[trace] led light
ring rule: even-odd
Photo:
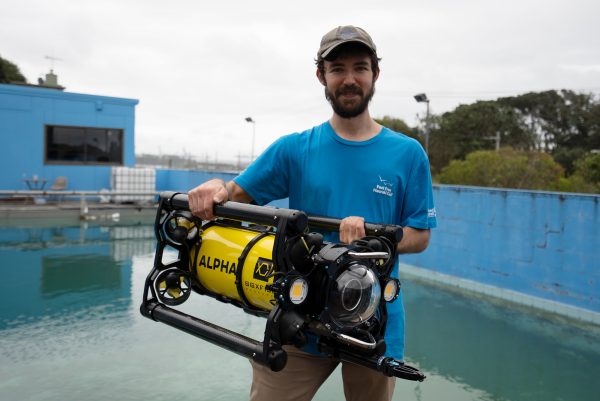
[[[384,292],[383,297],[386,302],[392,302],[398,297],[399,291],[399,282],[395,279],[391,279],[385,284],[384,288]]]
[[[289,296],[290,300],[293,304],[298,305],[302,303],[306,299],[308,292],[308,284],[306,280],[302,278],[296,278],[291,284],[289,291]]]

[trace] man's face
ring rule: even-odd
[[[343,118],[350,118],[355,117],[361,114],[366,110],[375,90],[374,85],[377,75],[372,71],[370,55],[364,54],[351,54],[349,55],[343,55],[332,61],[325,60],[324,65],[324,74],[318,73],[319,78],[325,86],[325,96],[332,106],[334,112]]]

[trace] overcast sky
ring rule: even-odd
[[[600,1],[596,0],[425,0],[347,1],[329,0],[274,1],[122,0],[5,0],[0,12],[0,56],[16,63],[29,81],[34,83],[53,67],[66,91],[138,99],[136,111],[136,153],[186,153],[210,160],[248,158],[251,152],[253,126],[244,120],[249,115],[256,121],[255,155],[266,148],[276,137],[308,128],[327,120],[332,113],[315,76],[314,58],[322,35],[338,25],[352,24],[363,27],[372,35],[382,59],[381,74],[370,110],[374,117],[392,116],[404,119],[410,125],[417,125],[417,115],[425,113],[425,105],[416,103],[412,95],[425,91],[434,114],[450,111],[460,104],[535,91],[564,88],[600,94]],[[60,59],[53,63],[46,56]]]

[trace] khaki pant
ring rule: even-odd
[[[251,361],[253,372],[253,378],[250,396],[250,401],[310,401],[324,382],[340,362],[332,358],[316,356],[298,350],[294,347],[285,346],[284,348],[288,355],[287,364],[281,372],[273,372],[269,368]],[[345,396],[347,401],[391,401],[396,380],[371,369],[342,361],[342,376]]]

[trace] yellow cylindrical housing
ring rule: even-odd
[[[274,243],[274,233],[264,233],[237,227],[226,227],[214,225],[202,229],[202,239],[199,250],[194,247],[191,251],[193,256],[197,253],[195,272],[200,284],[210,292],[238,301],[242,301],[235,283],[238,270],[242,269],[240,280],[243,293],[249,304],[260,309],[270,311],[273,307],[274,299],[273,292],[266,289],[267,284],[273,284],[273,277],[274,265],[272,259],[272,254]],[[246,255],[243,264],[239,267],[240,257],[246,251]]]

